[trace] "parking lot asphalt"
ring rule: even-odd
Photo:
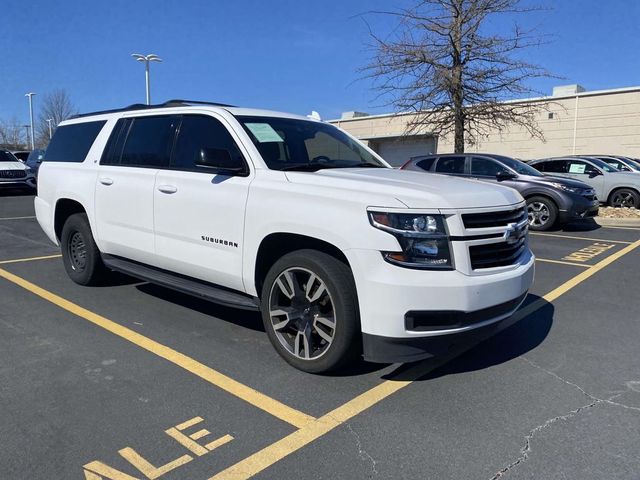
[[[640,299],[636,293],[640,263],[640,230],[580,225],[530,237],[531,248],[538,257],[535,286],[512,325],[478,346],[447,359],[432,360],[404,366],[360,363],[338,376],[307,375],[286,365],[270,346],[257,314],[224,308],[123,276],[104,287],[79,287],[66,277],[57,248],[47,240],[34,219],[33,196],[0,193],[0,459],[3,479],[243,479],[252,477],[260,479],[401,479],[448,478],[491,479],[640,478]]]

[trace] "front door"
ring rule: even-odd
[[[229,176],[213,173],[205,167],[196,165],[203,149],[215,149],[228,150],[232,156],[243,157],[237,141],[226,125],[226,120],[208,115],[183,115],[172,157],[170,169],[162,169],[157,173],[154,191],[155,245],[159,267],[238,290],[244,290],[242,279],[242,260],[245,208],[249,187],[252,177],[247,167],[247,176]]]
[[[583,160],[575,160],[571,159],[567,161],[566,172],[565,176],[581,181],[589,185],[595,189],[597,198],[602,201],[606,199],[606,193],[604,187],[604,176],[603,172],[595,166],[588,162]]]

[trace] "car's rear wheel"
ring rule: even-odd
[[[100,253],[93,237],[87,216],[83,213],[69,215],[63,226],[60,240],[64,267],[69,277],[76,283],[83,285],[96,285],[101,283],[105,278],[108,272],[102,261]]]
[[[359,338],[360,326],[355,285],[349,266],[329,255],[315,250],[300,250],[283,256],[271,268],[266,276],[262,290],[262,316],[265,329],[276,351],[291,365],[306,372],[321,373],[337,369],[361,355]]]
[[[554,202],[546,197],[536,196],[527,199],[527,205],[529,226],[530,230],[541,231],[551,229],[556,222],[558,214],[558,209]]]
[[[635,190],[624,188],[622,188],[617,190],[612,193],[610,198],[609,205],[613,207],[623,207],[636,208],[640,207],[640,196]]]

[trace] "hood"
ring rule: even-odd
[[[371,194],[372,202],[379,201],[381,195],[389,199],[389,204],[375,206],[390,206],[395,205],[394,199],[411,208],[440,209],[448,209],[492,207],[512,205],[523,200],[517,191],[508,187],[488,184],[480,181],[430,173],[384,168],[367,169],[363,168],[329,169],[314,172],[285,172],[290,182],[312,186],[324,187],[363,194]]]
[[[556,183],[570,187],[578,188],[591,189],[591,186],[581,181],[566,177],[546,175],[540,177],[536,176],[520,175],[520,178],[524,178],[527,182],[531,182],[538,183],[548,185],[552,183]]]
[[[0,170],[26,170],[26,165],[19,161],[0,161]]]

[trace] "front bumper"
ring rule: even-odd
[[[578,220],[597,216],[599,209],[599,203],[598,199],[590,200],[584,197],[577,195],[572,195],[572,201],[568,209],[559,211],[559,220],[560,224],[569,222],[574,220]]]
[[[369,250],[349,250],[347,257],[353,268],[358,293],[365,360],[376,362],[402,362],[415,361],[444,353],[453,345],[487,335],[502,321],[510,317],[519,306],[533,282],[534,272],[534,256],[527,248],[515,265],[506,268],[488,269],[485,273],[469,275],[456,270],[442,271],[412,270],[388,264],[382,258],[380,252]],[[416,311],[426,320],[416,326]]]
[[[37,185],[36,179],[30,176],[30,177],[19,179],[0,179],[0,188],[30,188],[35,189]]]

